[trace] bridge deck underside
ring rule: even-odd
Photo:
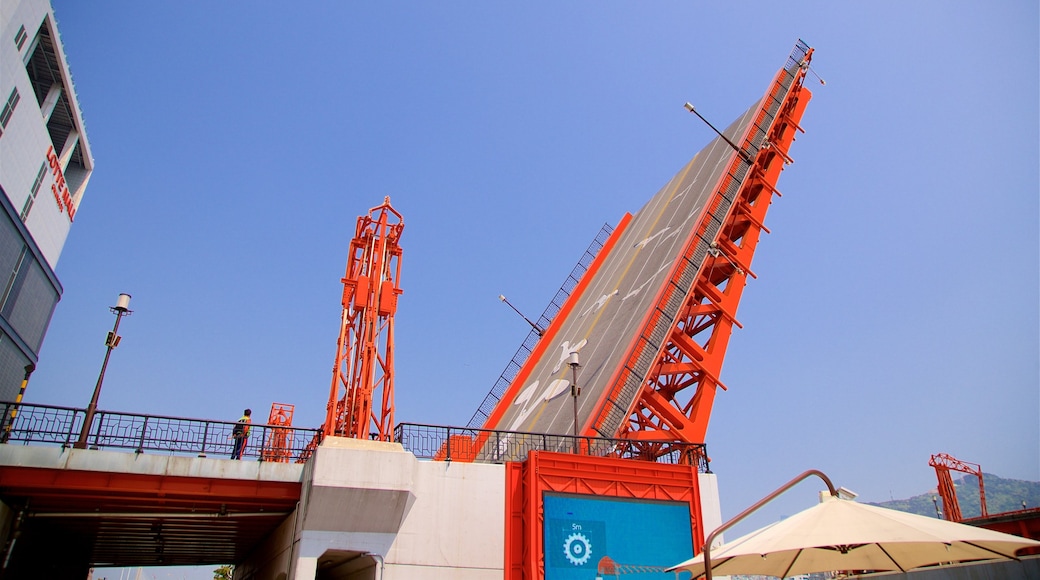
[[[92,566],[135,566],[225,564],[241,561],[293,511],[300,496],[301,483],[260,481],[11,467],[0,470],[0,498],[10,509],[24,513],[18,525],[18,544],[8,568],[15,570],[59,557],[89,562]]]

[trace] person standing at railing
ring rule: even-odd
[[[231,459],[236,460],[240,460],[243,452],[249,435],[251,422],[251,409],[245,409],[242,417],[237,422],[232,431],[232,436],[234,443]]]

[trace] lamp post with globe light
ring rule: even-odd
[[[121,337],[117,334],[120,322],[122,317],[133,313],[129,308],[131,294],[121,293],[118,298],[116,306],[110,307],[110,311],[116,315],[115,323],[112,331],[107,334],[106,341],[107,350],[101,370],[90,402],[87,408],[79,438],[73,446],[77,449],[86,449],[91,424],[96,411],[102,385],[109,360],[113,349],[119,344]]]

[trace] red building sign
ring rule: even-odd
[[[51,190],[60,212],[67,212],[70,223],[73,221],[76,210],[71,194],[68,189],[61,167],[60,161],[54,151],[53,146],[49,146],[47,153],[47,158],[55,181],[51,184]]]

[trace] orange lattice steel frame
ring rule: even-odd
[[[506,515],[504,578],[508,580],[542,580],[545,576],[544,518],[543,499],[545,491],[598,497],[675,501],[688,503],[690,511],[691,536],[695,553],[703,545],[705,534],[703,527],[698,474],[694,465],[679,465],[539,451],[532,451],[525,462],[507,462],[506,483]]]
[[[778,73],[758,112],[756,121],[740,143],[741,153],[734,152],[729,170],[719,184],[701,222],[690,237],[684,262],[693,260],[696,252],[707,253],[693,286],[637,397],[626,424],[617,429],[617,435],[646,442],[645,455],[653,458],[667,448],[668,441],[703,444],[717,387],[726,388],[718,379],[733,326],[738,325],[736,311],[748,275],[755,277],[749,268],[762,231],[769,232],[763,224],[773,193],[780,195],[775,186],[782,169],[791,161],[788,153],[811,93],[802,85],[813,50],[807,47],[804,58],[793,67],[786,67]],[[714,239],[710,239],[707,232],[740,165],[751,162],[751,166]],[[653,343],[649,336],[639,336],[634,342],[628,363],[616,379],[608,397],[614,401],[628,378],[628,371]],[[751,141],[757,128],[762,127],[767,105],[783,98],[768,129],[764,146],[756,147]],[[583,432],[588,435],[609,433],[608,406],[603,406],[600,414]],[[683,274],[677,263],[671,282],[662,291],[658,303],[663,305],[680,286],[678,278]],[[655,327],[661,312],[658,308],[650,315],[644,327],[649,330]],[[786,96],[782,95],[784,80],[791,80]],[[793,80],[784,78],[793,74]]]
[[[988,517],[988,511],[986,503],[982,470],[980,465],[959,460],[945,453],[941,453],[930,456],[929,465],[935,469],[938,481],[938,490],[943,503],[943,513],[944,519],[954,522],[961,522],[963,519],[950,470],[975,475],[978,479],[981,517]]]
[[[390,206],[390,198],[386,197],[383,204],[370,210],[368,215],[358,217],[356,234],[351,244],[343,285],[341,324],[326,419],[323,429],[323,435],[392,440],[394,424],[394,318],[398,297],[403,292],[399,286],[401,251],[399,243],[404,225],[402,216]],[[377,393],[380,397],[378,407],[374,407]]]
[[[267,424],[280,428],[269,429],[262,450],[261,457],[263,461],[268,461],[288,463],[292,456],[291,452],[293,436],[291,428],[295,405],[279,403],[272,403]]]

